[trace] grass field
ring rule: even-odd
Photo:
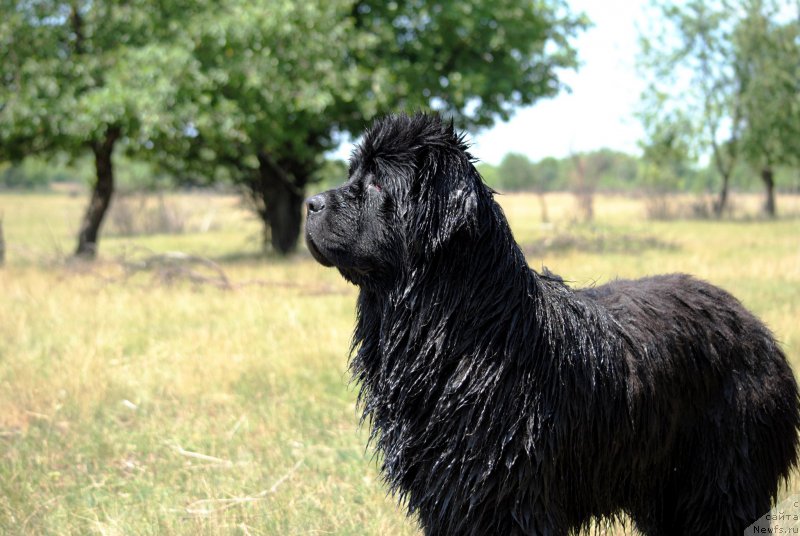
[[[315,264],[304,250],[287,260],[259,256],[259,225],[231,196],[173,195],[167,200],[186,217],[186,230],[182,234],[103,238],[100,261],[91,266],[66,262],[85,200],[64,195],[0,194],[7,248],[5,265],[0,271],[0,534],[417,534],[417,530],[385,492],[370,451],[365,451],[367,430],[358,430],[354,388],[346,375],[347,351],[353,323],[356,291],[332,271]],[[800,362],[800,198],[779,197],[781,220],[765,221],[745,216],[756,212],[756,197],[738,200],[743,217],[730,221],[646,221],[641,200],[601,196],[595,225],[571,224],[574,203],[570,195],[554,194],[548,200],[551,224],[541,225],[536,197],[521,195],[499,197],[533,269],[545,265],[579,286],[619,277],[678,271],[693,273],[731,291],[773,328],[796,368]],[[185,259],[156,256],[175,250],[214,261]],[[797,478],[789,487],[800,491]]]

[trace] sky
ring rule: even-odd
[[[594,25],[573,40],[582,65],[577,71],[564,71],[560,77],[571,89],[570,93],[563,92],[554,98],[540,100],[531,107],[518,109],[508,122],[499,122],[471,137],[472,144],[471,153],[480,161],[497,165],[508,152],[522,153],[535,161],[547,156],[563,157],[575,152],[609,148],[639,155],[637,143],[643,136],[642,127],[633,114],[645,85],[636,73],[635,61],[638,50],[638,27],[644,26],[644,10],[647,0],[572,0],[568,2],[573,12],[585,12]],[[348,159],[353,145],[347,143],[334,153],[337,157]]]

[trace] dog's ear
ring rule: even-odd
[[[427,254],[434,253],[450,242],[456,234],[464,233],[468,236],[476,233],[478,229],[478,213],[480,198],[480,189],[483,185],[478,173],[466,158],[459,158],[452,162],[443,162],[438,159],[431,159],[423,166],[417,169],[420,174],[418,199],[412,224],[413,230],[414,244],[425,249]]]

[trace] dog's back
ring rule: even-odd
[[[575,296],[600,304],[615,321],[623,346],[629,372],[628,395],[635,436],[643,441],[641,448],[664,452],[664,465],[652,456],[653,466],[640,468],[642,475],[636,482],[654,482],[652,489],[636,489],[627,508],[642,532],[670,527],[670,533],[736,533],[769,510],[769,497],[775,497],[778,484],[795,464],[800,420],[797,385],[785,357],[768,328],[726,291],[687,275],[675,274],[632,280],[619,280],[597,287],[577,291]],[[717,517],[707,515],[712,510],[721,514]]]

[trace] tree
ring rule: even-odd
[[[5,258],[5,241],[3,227],[3,215],[4,214],[0,213],[0,267],[4,266]]]
[[[498,171],[498,167],[485,162],[481,162],[477,164],[476,168],[485,182],[489,187],[498,190],[503,188],[500,175]]]
[[[737,26],[733,39],[737,57],[736,72],[743,86],[742,113],[745,126],[741,141],[742,151],[749,163],[759,171],[766,190],[764,212],[773,218],[776,214],[774,171],[776,166],[797,164],[800,160],[800,46],[800,11],[794,17],[783,21],[779,4],[765,0],[750,0],[745,3],[745,13]]]
[[[185,22],[191,46],[190,53],[197,68],[192,77],[176,80],[187,98],[176,112],[183,125],[178,129],[165,132],[154,142],[160,162],[180,175],[200,177],[209,181],[228,180],[243,186],[254,208],[264,223],[264,238],[277,252],[289,252],[295,247],[301,223],[301,208],[306,185],[319,176],[325,153],[336,145],[333,136],[338,121],[329,110],[358,98],[357,68],[344,62],[343,51],[357,45],[347,32],[347,3],[340,1],[321,3],[298,3],[274,0],[267,2],[227,0],[221,3],[207,2]]]
[[[562,180],[562,167],[558,159],[551,157],[546,157],[534,164],[534,173],[537,178],[537,182],[541,185],[542,190],[546,191],[550,191],[566,185],[566,180]]]
[[[501,180],[502,187],[507,190],[513,191],[528,190],[532,189],[536,186],[535,181],[533,164],[526,156],[518,153],[507,153],[502,160],[498,170]]]
[[[669,208],[666,194],[682,186],[681,181],[688,175],[692,153],[692,141],[690,119],[678,113],[671,116],[665,121],[651,123],[647,139],[640,144],[643,151],[641,162],[644,189],[648,196],[646,200],[646,209],[649,217],[664,218],[669,215]]]
[[[181,167],[178,173],[210,176],[211,180],[228,179],[246,187],[264,223],[265,239],[276,252],[287,253],[295,248],[301,225],[302,203],[306,186],[318,176],[325,152],[336,146],[343,135],[358,135],[373,116],[400,110],[437,109],[452,117],[460,127],[475,128],[509,117],[515,108],[557,93],[562,88],[557,75],[559,69],[576,67],[576,56],[568,40],[585,25],[582,17],[572,15],[560,0],[531,3],[519,0],[481,0],[437,2],[414,0],[400,2],[335,0],[323,3],[251,0],[226,0],[207,4],[205,10],[186,22],[199,77],[186,79],[182,91],[191,97],[192,105],[181,112],[185,124],[156,143],[166,164]]]
[[[512,191],[529,190],[536,192],[539,199],[542,222],[548,222],[548,215],[545,197],[544,198],[545,188],[544,177],[536,172],[534,165],[526,156],[516,153],[508,153],[504,157],[500,164],[498,171],[500,177],[504,188]]]
[[[76,256],[95,257],[100,228],[114,192],[113,153],[124,139],[131,148],[149,139],[156,128],[163,129],[171,106],[177,98],[172,79],[181,75],[189,57],[175,41],[177,26],[191,2],[179,0],[170,1],[140,0],[122,3],[85,0],[37,2],[0,0],[0,118],[0,159],[18,161],[29,155],[54,155],[64,153],[77,157],[89,151],[94,156],[96,177],[90,201],[80,226]]]
[[[593,220],[594,214],[594,195],[602,178],[614,168],[614,154],[610,150],[603,149],[586,153],[571,152],[568,158],[572,170],[569,174],[569,183],[578,203],[578,207],[584,220],[588,222]]]
[[[775,165],[797,163],[800,117],[797,80],[800,73],[799,34],[800,20],[796,2],[765,0],[747,0],[712,2],[693,0],[683,3],[657,0],[654,4],[672,31],[650,30],[642,39],[641,65],[652,77],[652,83],[643,97],[642,121],[649,132],[679,128],[699,148],[698,155],[707,149],[722,180],[717,202],[714,207],[716,215],[722,215],[727,202],[730,179],[739,160],[743,158],[759,169],[767,190],[766,212],[775,215],[773,169]],[[680,116],[680,121],[669,127],[658,126]]]
[[[738,159],[738,144],[742,126],[741,102],[743,89],[735,68],[735,53],[732,40],[732,34],[735,23],[734,13],[728,5],[692,0],[686,3],[654,2],[655,6],[672,31],[650,30],[641,39],[640,67],[653,77],[642,98],[642,109],[639,115],[649,136],[645,144],[658,153],[656,166],[665,170],[664,156],[677,153],[669,146],[681,136],[688,145],[697,147],[696,154],[709,149],[715,167],[722,180],[714,210],[718,217],[722,215],[728,203],[730,180]]]

